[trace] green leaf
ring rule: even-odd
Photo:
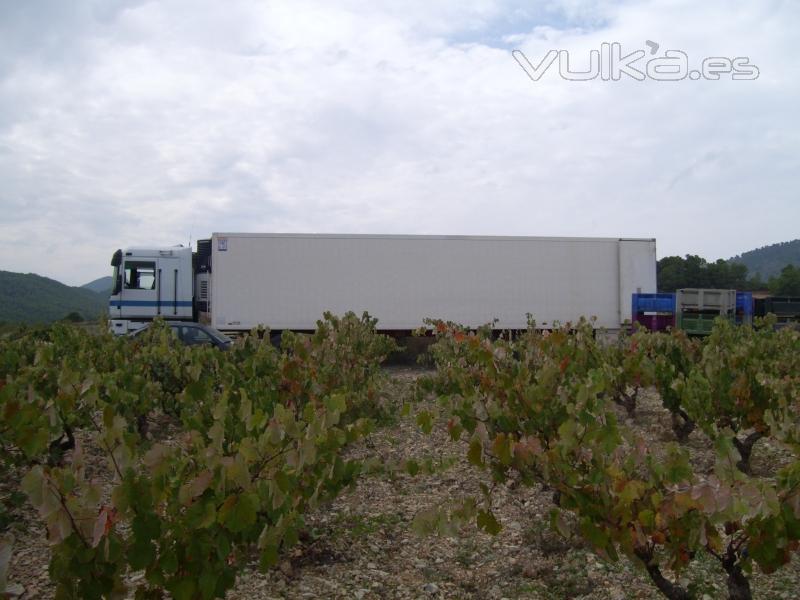
[[[576,439],[577,422],[572,419],[566,419],[558,428],[558,436],[563,444],[568,447],[570,447],[575,443]]]
[[[155,539],[159,537],[161,532],[161,524],[159,518],[155,515],[151,513],[140,513],[135,516],[132,522],[132,530],[137,540],[144,541]]]
[[[156,559],[156,547],[151,541],[143,540],[136,540],[128,549],[127,556],[129,565],[133,571],[144,569],[150,565]]]
[[[638,513],[638,520],[641,525],[645,527],[651,528],[655,526],[655,516],[653,511],[648,509],[644,509]]]
[[[210,600],[215,597],[215,593],[218,575],[213,569],[205,569],[199,579],[199,585],[202,596],[204,600]]]
[[[448,431],[452,440],[454,441],[458,441],[463,433],[464,429],[460,422],[456,420],[451,420],[448,426]]]
[[[421,429],[425,434],[429,434],[432,430],[433,426],[433,416],[428,410],[423,410],[418,413],[416,418],[416,422]]]
[[[291,483],[290,479],[286,473],[282,471],[277,471],[274,475],[274,480],[276,484],[281,492],[286,493],[290,492],[291,488]]]
[[[479,510],[477,517],[477,526],[491,535],[496,535],[501,531],[502,527],[491,511]]]
[[[632,504],[637,499],[641,497],[646,488],[646,486],[644,482],[636,480],[632,480],[627,482],[619,496],[624,503],[628,505]]]
[[[27,458],[33,458],[43,453],[49,444],[49,433],[47,429],[41,428],[27,434],[19,437],[19,447],[25,454]]]
[[[172,595],[175,600],[192,600],[197,587],[195,580],[192,578],[185,578],[167,586]]]
[[[44,472],[42,467],[38,465],[32,468],[23,478],[21,484],[21,488],[27,495],[31,503],[35,508],[39,509],[43,501]]]
[[[237,496],[229,496],[223,504],[218,513],[218,521],[222,524],[230,531],[235,533],[242,532],[255,524],[258,510],[260,506],[259,498],[253,493],[247,493]]]
[[[204,529],[209,527],[215,523],[217,514],[215,506],[215,502],[213,498],[207,498],[193,503],[186,511],[187,523],[191,528]]]
[[[606,550],[610,542],[608,535],[594,524],[590,518],[585,517],[580,520],[580,527],[581,535],[594,546],[597,550]]]
[[[275,545],[267,545],[262,550],[259,563],[261,569],[265,571],[276,564],[278,561],[279,556],[278,547]]]
[[[164,551],[163,549],[159,562],[162,571],[170,576],[178,571],[178,558],[173,548],[168,548]]]
[[[441,511],[436,508],[429,508],[418,511],[412,520],[411,528],[414,533],[419,536],[426,536],[431,534],[438,530],[442,517]]]
[[[215,541],[216,542],[215,546],[216,554],[219,560],[222,561],[227,559],[231,552],[231,543],[227,534],[224,530],[217,533]]]
[[[342,413],[346,412],[347,408],[346,397],[342,394],[334,394],[326,399],[325,403],[327,410],[331,412]]]
[[[296,545],[299,541],[300,525],[295,521],[293,521],[289,524],[287,524],[283,533],[283,540],[284,548],[290,548]]]
[[[485,465],[482,454],[482,445],[480,439],[473,437],[471,441],[467,455],[468,461],[474,465],[483,468]]]

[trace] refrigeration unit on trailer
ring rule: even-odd
[[[594,316],[598,327],[614,330],[631,317],[630,294],[652,292],[656,289],[655,240],[651,239],[295,234],[216,233],[209,239],[200,241],[193,261],[187,249],[172,249],[178,261],[193,274],[193,306],[199,319],[223,331],[244,331],[261,324],[273,330],[312,330],[325,310],[338,314],[366,311],[378,319],[378,327],[384,331],[409,331],[420,327],[426,318],[446,319],[474,327],[493,322],[498,329],[525,329],[529,313],[543,327]],[[148,274],[162,268],[161,278],[149,292],[149,313],[125,314],[137,308],[129,303],[125,277],[118,295],[112,296],[112,319],[121,322],[128,316],[131,320],[114,328],[121,331],[134,328],[143,320],[152,319],[155,311],[170,318],[192,318],[189,304],[181,315],[164,315],[166,286],[156,298],[166,272],[159,264],[150,264]],[[121,254],[119,273],[129,277],[127,264],[141,262],[144,250],[130,249]],[[156,255],[166,249],[146,251]]]

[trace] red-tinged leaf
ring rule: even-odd
[[[451,439],[456,440],[460,439],[463,429],[459,422],[455,418],[451,418],[448,422],[447,428],[450,435]]]
[[[189,489],[191,498],[193,499],[203,494],[203,493],[208,487],[213,478],[213,474],[209,469],[203,471],[194,478],[190,484]]]
[[[638,522],[634,522],[632,530],[633,536],[633,540],[635,547],[643,548],[646,547],[647,539],[644,534],[642,529]]]
[[[48,535],[48,540],[53,544],[59,544],[68,538],[73,531],[72,522],[65,510],[61,509],[53,513],[46,519]]]
[[[100,542],[108,530],[109,524],[109,513],[107,507],[103,507],[94,523],[92,539],[91,544],[93,548],[98,546]]]
[[[787,505],[791,508],[793,513],[796,518],[800,519],[800,492],[795,493],[787,499]]]
[[[503,433],[498,433],[494,440],[492,449],[495,456],[499,459],[502,464],[507,466],[511,464],[512,458],[512,440]]]
[[[646,442],[642,436],[637,436],[636,441],[636,447],[637,453],[640,459],[641,459],[647,456],[649,452]]]
[[[543,447],[541,442],[538,437],[529,436],[524,439],[526,448],[535,455],[540,455],[543,451]]]
[[[689,563],[690,557],[689,553],[685,547],[681,547],[677,554],[678,563],[681,565],[685,565]]]
[[[532,462],[532,460],[543,452],[543,448],[539,439],[535,437],[525,437],[514,444],[514,455],[525,464]]]
[[[162,444],[156,443],[144,454],[143,461],[150,471],[157,469],[162,464],[164,459],[169,453],[169,448]]]

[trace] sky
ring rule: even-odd
[[[41,274],[75,286],[110,273],[109,261],[116,247],[187,244],[218,231],[636,237],[656,237],[659,256],[697,254],[712,260],[800,236],[800,51],[800,4],[795,0],[704,1],[508,0],[305,1],[206,0],[30,0],[0,2],[0,269]],[[558,59],[544,69],[549,51],[562,51],[572,71],[589,70],[592,51],[617,42],[623,56],[641,49],[648,52],[635,66],[642,72],[647,60],[679,49],[692,70],[700,70],[705,58],[743,58],[757,68],[758,78],[733,80],[732,74],[671,81],[595,78],[584,82],[562,78]]]

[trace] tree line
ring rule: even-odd
[[[712,263],[699,256],[687,254],[684,258],[677,256],[664,257],[657,262],[657,272],[658,288],[660,292],[672,292],[682,288],[703,288],[734,289],[742,291],[768,290],[772,295],[783,296],[800,296],[800,268],[788,263],[777,276],[773,276],[764,282],[758,273],[749,277],[748,268],[744,264],[727,261],[720,259]]]

